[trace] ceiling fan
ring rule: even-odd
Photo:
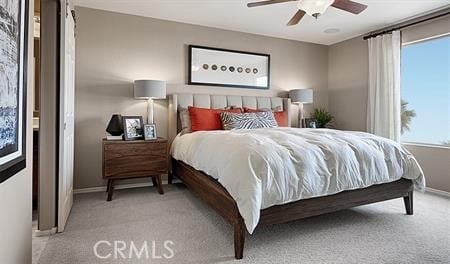
[[[295,14],[287,24],[289,26],[298,24],[305,14],[307,14],[313,17],[317,18],[327,10],[327,8],[331,6],[354,14],[359,14],[367,8],[367,5],[361,4],[353,1],[347,0],[265,0],[267,1],[252,2],[247,4],[248,7],[253,7],[262,6],[281,3],[288,2],[298,2],[297,6],[299,10]]]

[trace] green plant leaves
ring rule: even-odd
[[[335,118],[329,113],[329,112],[322,108],[315,108],[313,113],[312,116],[316,121],[318,125],[319,128],[323,128],[324,127]]]

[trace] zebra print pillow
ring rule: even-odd
[[[267,128],[271,128],[278,127],[276,120],[275,120],[273,112],[266,112],[244,113],[239,113],[223,112],[220,114],[221,118],[223,127],[225,130],[238,129],[248,129]]]

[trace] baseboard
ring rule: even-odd
[[[146,187],[153,186],[153,184],[149,182],[144,183],[126,184],[113,185],[115,190],[120,189],[126,189],[133,188]],[[99,187],[84,188],[76,189],[74,190],[74,194],[90,193],[97,192],[106,192],[106,186],[101,186]],[[163,184],[167,184],[168,183],[167,180],[163,180],[162,182]]]
[[[35,237],[39,237],[48,236],[56,234],[57,230],[57,228],[55,227],[51,228],[53,229],[47,230],[36,230],[34,231],[34,235]]]
[[[427,187],[425,189],[426,193],[427,192],[435,194],[449,198],[450,198],[450,193],[448,192]]]

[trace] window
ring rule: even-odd
[[[446,36],[402,46],[401,88],[402,108],[402,142],[420,143],[450,146],[450,35]]]

